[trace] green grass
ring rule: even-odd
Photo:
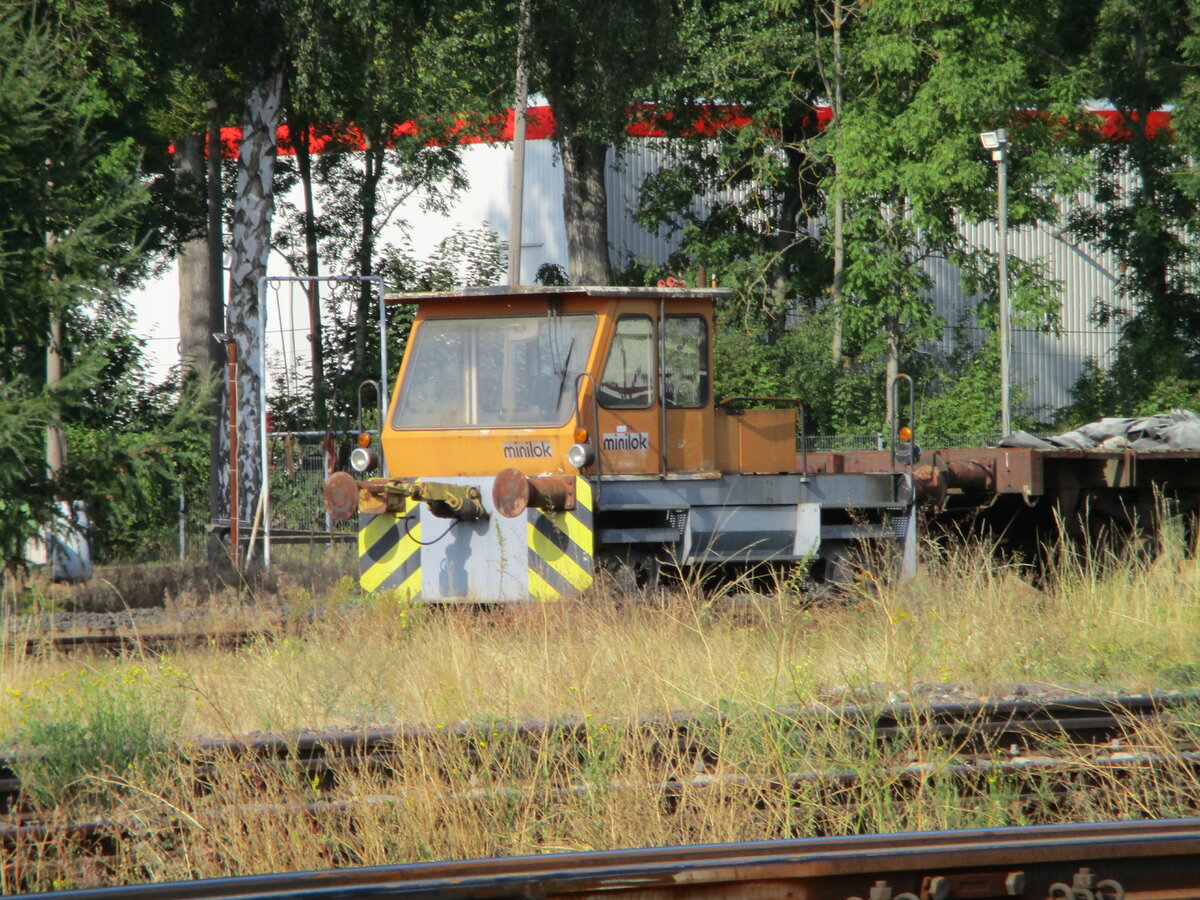
[[[848,728],[816,728],[807,720],[763,715],[784,705],[877,705],[952,687],[962,696],[1001,696],[1019,682],[1060,693],[1200,687],[1200,565],[1171,545],[1156,559],[1109,560],[1101,571],[1066,558],[1048,583],[1036,589],[1013,568],[995,567],[979,547],[929,555],[919,578],[903,584],[865,579],[846,595],[818,602],[796,593],[793,578],[712,589],[692,580],[656,603],[617,604],[610,598],[484,611],[440,609],[357,595],[350,583],[327,578],[324,592],[298,585],[281,635],[236,652],[192,651],[154,659],[26,659],[14,641],[0,652],[0,733],[56,762],[40,775],[39,799],[75,816],[100,811],[183,822],[180,846],[170,851],[149,840],[130,848],[119,877],[145,879],[653,844],[1022,824],[1034,821],[1197,814],[1200,787],[1183,763],[1106,784],[1107,796],[1084,790],[1038,804],[1021,798],[1012,779],[998,775],[966,790],[948,776],[952,751],[919,731],[887,747],[860,739]],[[422,746],[395,782],[363,770],[349,778],[349,806],[304,813],[296,805],[315,798],[304,773],[248,775],[234,760],[217,765],[218,797],[195,797],[178,749],[195,736],[395,723],[422,724],[447,737]],[[703,735],[721,761],[710,786],[690,786],[696,759],[667,760],[683,786],[662,792],[664,738],[625,728],[618,721],[675,712],[725,716],[732,724]],[[510,740],[496,724],[576,716],[596,726],[583,749],[549,738],[533,747]],[[858,773],[847,797],[808,781],[778,789],[798,773],[832,770]],[[448,736],[458,722],[476,722],[482,767],[472,765],[464,742]],[[897,773],[916,761],[924,765],[916,781]],[[1157,739],[1165,754],[1173,744],[1165,733]]]

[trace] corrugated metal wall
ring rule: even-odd
[[[1071,389],[1089,358],[1106,367],[1118,335],[1117,324],[1097,325],[1092,316],[1098,303],[1120,310],[1132,311],[1132,303],[1119,292],[1117,263],[1111,255],[1077,242],[1053,228],[1009,228],[1009,256],[1046,265],[1047,276],[1062,285],[1060,327],[1056,333],[1043,334],[1027,328],[1014,328],[1012,342],[1012,377],[1023,398],[1022,406],[1032,412],[1045,414],[1070,402]],[[633,257],[663,262],[677,246],[676,238],[665,234],[651,235],[631,220],[641,182],[662,165],[665,156],[661,138],[631,142],[620,164],[609,168],[609,231],[615,261],[620,266]],[[956,325],[966,325],[957,332],[977,345],[985,338],[972,313],[981,298],[964,294],[958,269],[941,259],[926,263],[933,284],[931,295],[937,311],[946,321],[943,339],[930,350],[948,354],[953,348]],[[999,247],[998,232],[993,222],[963,228],[968,246],[996,253]],[[1071,204],[1062,204],[1063,222]],[[1071,203],[1087,202],[1082,196]]]

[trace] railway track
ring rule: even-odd
[[[625,896],[645,900],[711,900],[715,898],[802,898],[808,900],[1000,900],[1007,897],[1028,900],[1183,900],[1200,896],[1200,819],[1174,821],[1096,824],[869,836],[564,854],[282,874],[46,894],[46,900],[109,900],[154,897],[164,900],[314,898],[418,897],[456,900],[463,898],[569,898],[585,900]]]
[[[539,757],[546,782],[535,789],[548,799],[592,789],[574,781],[580,767],[572,755],[584,753],[593,735],[615,727],[644,732],[662,769],[656,791],[668,807],[689,791],[720,786],[735,787],[762,794],[817,789],[833,802],[852,803],[862,775],[846,770],[799,771],[785,779],[737,775],[721,756],[722,735],[732,726],[728,717],[700,718],[681,715],[629,723],[576,720],[567,722],[524,721],[502,727],[461,724],[449,729],[399,728],[366,732],[318,733],[202,741],[189,749],[198,795],[220,793],[218,769],[228,777],[230,761],[248,784],[281,783],[296,776],[331,799],[309,804],[314,808],[334,808],[341,778],[371,770],[385,783],[417,755],[463,765],[483,771],[496,762],[499,745],[506,760],[523,753]],[[850,732],[853,740],[897,748],[918,734],[961,761],[941,768],[942,774],[967,786],[1001,777],[1021,779],[1031,784],[1071,776],[1085,758],[1092,774],[1157,765],[1163,761],[1128,742],[1143,728],[1172,728],[1165,718],[1200,699],[1184,694],[1047,701],[888,706],[882,710],[853,707],[836,710],[782,710],[762,718],[778,728],[796,727],[798,734],[813,737],[823,728]],[[0,823],[0,846],[11,847],[48,838],[47,824],[30,818],[22,803],[18,760],[0,760],[0,810],[10,817]],[[897,792],[914,789],[928,774],[924,763],[899,760],[886,774]],[[88,839],[127,832],[118,825],[87,822],[58,826],[58,833]],[[1200,753],[1191,752],[1192,741],[1183,736],[1172,762],[1200,771]],[[545,764],[547,745],[563,757],[561,778]],[[503,777],[489,780],[493,791],[526,790],[528,785],[505,786]],[[457,788],[447,783],[448,800]]]
[[[234,631],[213,631],[145,633],[123,632],[33,636],[24,639],[24,651],[27,656],[47,655],[52,653],[69,654],[88,652],[114,655],[129,654],[155,655],[178,650],[201,647],[211,647],[221,649],[236,649],[271,636],[271,632],[259,630],[238,630]]]
[[[306,733],[199,741],[186,751],[194,767],[199,793],[211,792],[213,770],[233,759],[252,777],[269,777],[272,772],[302,772],[306,783],[325,793],[336,792],[342,772],[365,767],[384,776],[396,774],[415,754],[453,755],[454,760],[476,768],[554,747],[566,764],[589,752],[593,740],[611,741],[614,732],[640,733],[662,765],[664,785],[720,769],[723,740],[737,719],[729,715],[678,715],[634,721],[528,720],[502,724],[461,723],[448,728],[402,727],[364,731]],[[920,705],[778,710],[758,717],[774,738],[809,742],[822,733],[841,732],[839,740],[895,747],[918,736],[964,758],[964,764],[993,766],[1007,762],[1022,768],[1030,755],[1044,750],[1045,746],[1088,748],[1124,741],[1129,735],[1187,706],[1200,704],[1200,695],[1176,694],[1042,701],[1014,701]],[[21,812],[19,760],[0,759],[0,815]],[[838,782],[837,773],[818,773],[814,777]]]

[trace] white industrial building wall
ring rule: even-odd
[[[1045,265],[1047,277],[1061,285],[1061,307],[1058,331],[1050,333],[1014,326],[1012,333],[1012,378],[1024,398],[1021,405],[1032,413],[1043,415],[1071,402],[1071,390],[1089,359],[1106,368],[1119,336],[1119,320],[1097,325],[1094,315],[1099,303],[1126,313],[1133,312],[1133,302],[1120,291],[1117,260],[1111,253],[1103,252],[1064,233],[1064,224],[1073,204],[1086,203],[1086,197],[1062,204],[1060,222],[1055,226],[1009,229],[1009,257]],[[927,269],[934,281],[932,293],[937,311],[946,321],[945,334],[937,349],[945,353],[953,349],[955,326],[966,316],[965,334],[977,346],[986,336],[975,324],[972,312],[980,298],[963,294],[957,268],[942,260],[929,262]],[[998,230],[992,221],[964,227],[967,246],[995,253],[1000,249]],[[1015,275],[1010,268],[1010,283],[1015,285]]]
[[[1118,333],[1115,324],[1099,328],[1090,317],[1098,300],[1126,310],[1130,304],[1119,295],[1115,260],[1050,229],[1010,229],[1010,253],[1026,260],[1045,260],[1051,277],[1063,283],[1060,335],[1043,335],[1019,328],[1013,331],[1013,375],[1032,410],[1050,410],[1070,402],[1070,390],[1088,357],[1105,366]],[[407,244],[418,258],[426,258],[454,228],[489,227],[506,243],[508,237],[511,148],[505,145],[474,144],[463,148],[463,163],[469,185],[445,215],[422,209],[416,197],[397,210],[396,219],[408,223],[404,234],[394,226],[383,233],[380,243]],[[615,266],[622,267],[633,259],[663,263],[677,245],[677,237],[664,231],[651,235],[632,219],[641,182],[665,162],[666,138],[632,140],[615,163],[610,153],[608,178],[609,232]],[[531,283],[540,264],[551,263],[567,268],[566,237],[562,211],[562,169],[550,141],[538,140],[527,143],[522,266],[522,282]],[[160,376],[178,360],[177,279],[173,267],[134,297],[139,332],[149,336],[153,373]],[[307,341],[289,335],[307,332],[307,315],[298,292],[284,291],[269,302],[271,363],[277,368],[286,358],[293,369],[307,365]],[[946,333],[936,350],[949,351],[954,327],[961,315],[973,309],[978,298],[962,295],[957,270],[944,261],[934,260],[928,264],[936,310],[947,320]],[[964,230],[969,244],[993,251],[999,246],[994,224],[986,223]],[[271,255],[270,274],[288,274],[281,255]],[[982,330],[968,326],[967,333],[976,344],[983,339]],[[698,198],[697,209],[703,209],[707,201]],[[289,301],[300,305],[288,310]]]

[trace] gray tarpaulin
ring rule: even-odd
[[[1003,447],[1057,449],[1110,450],[1134,449],[1140,451],[1191,450],[1200,452],[1200,416],[1189,410],[1176,409],[1166,413],[1138,418],[1104,418],[1056,436],[1040,438],[1023,431],[1016,431],[1000,441],[997,446]]]

